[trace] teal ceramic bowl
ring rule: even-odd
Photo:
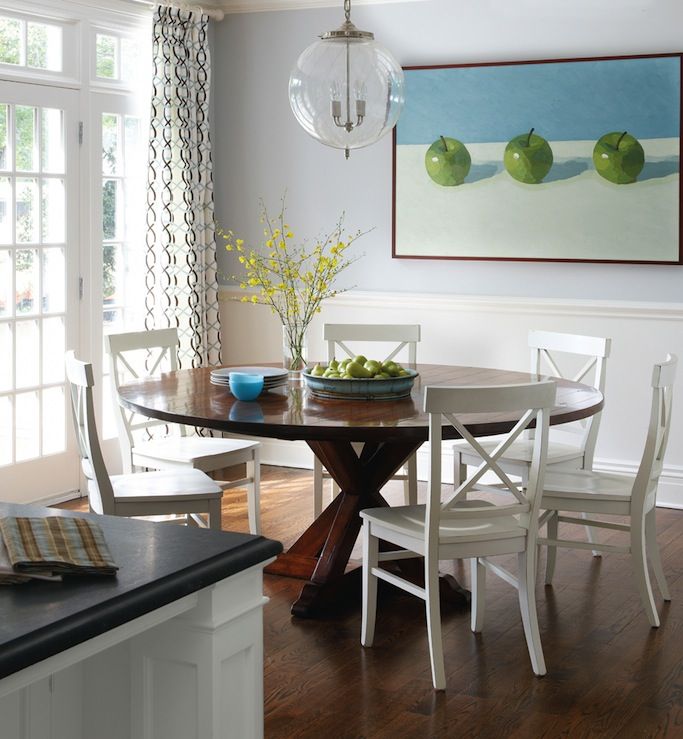
[[[229,372],[229,388],[234,397],[241,401],[251,401],[256,399],[262,391],[264,386],[264,379],[263,375],[235,372]]]
[[[415,379],[418,375],[417,371],[409,369],[404,370],[409,374],[404,376],[378,380],[358,378],[350,379],[327,378],[310,375],[310,367],[303,371],[304,380],[310,392],[317,397],[336,399],[359,400],[389,400],[406,397],[410,395]]]

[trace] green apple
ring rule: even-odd
[[[537,184],[541,182],[551,169],[553,162],[552,150],[548,142],[542,137],[533,133],[534,127],[529,132],[516,136],[507,144],[504,154],[504,165],[507,171],[514,179],[527,184]]]
[[[428,174],[435,183],[442,186],[454,186],[462,184],[470,171],[471,163],[471,157],[465,145],[456,139],[441,136],[438,140],[434,141],[428,149],[425,156],[425,166]]]
[[[638,176],[644,167],[645,157],[643,148],[636,138],[625,131],[623,132],[610,132],[600,137],[595,146],[592,157],[597,173],[614,184],[627,184],[635,182]]]

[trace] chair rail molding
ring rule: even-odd
[[[421,323],[420,361],[426,363],[458,364],[528,371],[528,331],[534,329],[612,337],[612,352],[606,378],[606,400],[595,458],[595,469],[635,474],[644,441],[640,432],[648,417],[650,396],[641,390],[649,379],[653,363],[662,360],[669,351],[683,356],[683,303],[551,298],[529,298],[513,296],[477,296],[352,290],[327,301],[308,331],[309,360],[323,360],[327,355],[322,333],[322,323]],[[256,361],[281,361],[281,329],[278,321],[266,307],[238,302],[245,293],[234,286],[223,286],[220,295],[224,363],[250,363]],[[683,509],[683,392],[675,392],[672,428],[658,499],[659,504]],[[311,453],[302,443],[262,440],[262,463],[312,467]],[[427,457],[423,447],[418,454],[418,477],[425,480]]]

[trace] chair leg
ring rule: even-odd
[[[433,685],[435,690],[445,690],[446,686],[445,668],[444,663],[441,622],[438,563],[438,557],[433,559],[427,556],[424,561],[425,567],[426,613],[428,632],[428,637]]]
[[[590,543],[598,543],[595,530],[590,526],[586,526],[585,529],[587,538]],[[602,555],[601,551],[593,549],[591,554],[595,557],[601,557]],[[588,518],[588,514],[586,512],[582,512],[581,515],[582,518]]]
[[[417,458],[415,453],[407,460],[405,467],[407,477],[404,481],[404,493],[406,505],[417,505]]]
[[[467,478],[467,465],[462,463],[462,455],[454,450],[454,463],[453,467],[454,481],[454,488],[456,488]]]
[[[322,464],[318,458],[314,456],[314,465],[313,470],[314,474],[313,481],[313,509],[314,518],[318,518],[322,511],[323,479],[323,469]]]
[[[471,577],[471,630],[475,633],[481,632],[483,628],[485,605],[486,568],[477,556],[470,559]]]
[[[216,530],[222,530],[221,515],[221,498],[217,499],[213,499],[209,501],[209,528]]]
[[[249,528],[251,534],[261,534],[260,507],[260,466],[259,451],[254,449],[254,456],[252,460],[247,463],[247,476],[253,481],[247,485],[247,497]]]
[[[362,646],[371,647],[374,641],[377,601],[377,577],[371,572],[372,568],[378,566],[378,548],[379,542],[377,538],[371,535],[369,522],[364,520],[362,530],[363,553],[362,576],[362,611],[361,642]]]
[[[539,631],[535,593],[535,568],[534,563],[535,559],[533,549],[529,550],[518,554],[519,578],[519,586],[518,591],[520,608],[526,641],[532,665],[533,672],[538,676],[546,675],[546,669]]]
[[[545,584],[548,585],[552,584],[556,563],[557,545],[546,545],[546,563]],[[549,540],[557,540],[558,534],[558,511],[554,511],[546,522],[547,528],[547,533],[546,538]]]
[[[663,570],[659,548],[657,541],[656,529],[655,508],[646,514],[645,523],[646,548],[648,558],[653,570],[658,587],[662,596],[665,601],[670,601],[671,597],[667,582]]]
[[[651,627],[659,627],[660,623],[658,614],[655,606],[648,569],[645,529],[645,518],[631,521],[631,553],[634,579]]]

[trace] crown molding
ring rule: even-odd
[[[227,13],[243,13],[309,9],[331,7],[343,8],[342,0],[212,0],[212,4]],[[391,3],[424,2],[429,0],[353,0],[353,6]],[[192,4],[202,5],[199,0],[191,0]]]

